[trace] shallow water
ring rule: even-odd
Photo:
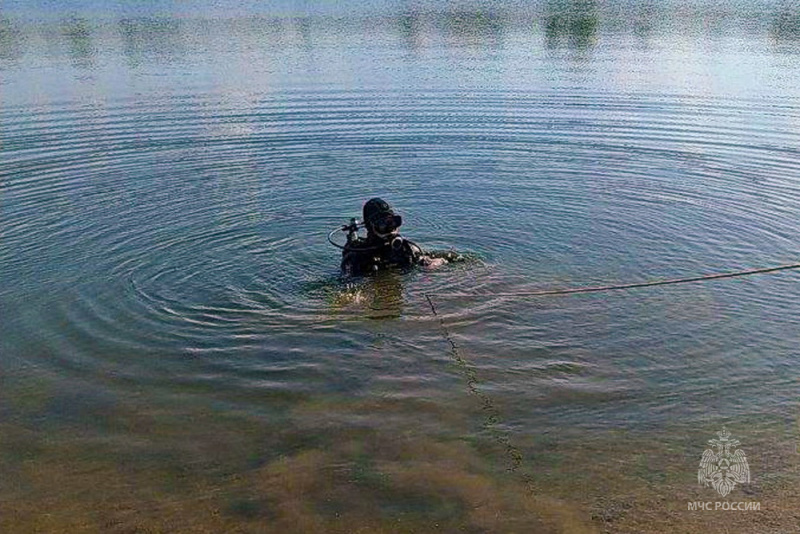
[[[702,4],[580,2],[346,5],[322,9],[285,3],[269,9],[246,3],[160,8],[75,2],[54,12],[46,3],[8,2],[0,18],[2,121],[0,278],[0,452],[9,510],[0,521],[5,531],[98,529],[106,525],[161,529],[179,520],[188,531],[217,528],[369,529],[463,527],[503,532],[543,523],[570,531],[608,527],[608,514],[590,511],[609,495],[620,507],[617,529],[690,529],[705,518],[659,513],[714,494],[697,486],[695,472],[706,441],[726,423],[748,452],[757,489],[737,499],[786,499],[776,481],[793,480],[785,443],[795,438],[800,303],[797,272],[610,293],[534,298],[525,292],[680,277],[797,262],[800,202],[800,15],[792,3]],[[405,234],[426,247],[467,251],[473,260],[432,271],[387,274],[346,287],[337,279],[338,251],[326,242],[326,233],[359,213],[363,201],[379,194],[403,214]],[[124,472],[112,502],[149,514],[97,513],[93,487]],[[37,477],[49,469],[79,497],[55,498]],[[130,487],[149,488],[184,506],[180,512],[153,505],[146,490],[128,495]],[[30,510],[57,500],[49,520]],[[467,512],[489,499],[491,512]],[[580,474],[570,468],[575,462],[595,466]],[[335,519],[350,506],[349,527]],[[727,515],[714,528],[735,527]]]

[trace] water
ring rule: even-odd
[[[694,476],[706,442],[725,424],[747,451],[754,483],[733,500],[762,501],[772,522],[790,531],[795,479],[799,293],[797,272],[603,294],[531,299],[523,292],[688,276],[797,262],[800,166],[800,17],[794,3],[613,3],[582,1],[532,4],[388,3],[323,8],[286,2],[266,8],[254,2],[156,6],[76,2],[54,9],[45,2],[6,2],[0,15],[0,81],[2,120],[0,279],[0,501],[3,532],[143,529],[193,531],[274,528],[307,532],[393,529],[511,531],[522,529],[650,531],[741,527],[739,515],[686,515],[686,501],[716,499]],[[378,194],[403,214],[405,234],[424,246],[468,252],[473,260],[434,271],[386,274],[346,287],[337,279],[338,255],[325,236]]]

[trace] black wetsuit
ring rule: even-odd
[[[345,275],[356,276],[362,275],[385,269],[390,266],[409,267],[423,262],[424,257],[421,248],[410,241],[398,236],[388,240],[384,240],[376,236],[369,236],[365,239],[360,238],[346,245],[342,255],[341,270]]]

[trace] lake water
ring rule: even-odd
[[[296,2],[105,3],[8,1],[0,12],[0,311],[0,531],[5,532],[593,532],[730,532],[754,525],[790,533],[797,525],[800,272],[790,271],[710,282],[578,295],[534,297],[531,292],[695,276],[799,262],[800,222],[800,10],[795,2],[428,2],[341,3],[334,8]],[[346,285],[338,277],[339,252],[325,238],[375,195],[387,199],[404,218],[404,234],[426,247],[463,251],[470,260],[435,270],[385,274]],[[724,425],[747,452],[752,480],[721,500],[760,502],[762,512],[687,512],[687,502],[722,499],[696,482],[700,457]]]

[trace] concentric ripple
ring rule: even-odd
[[[546,377],[540,393],[556,386],[553,400],[572,390],[579,397],[623,398],[641,393],[647,384],[615,373],[586,354],[599,338],[607,341],[594,351],[601,354],[636,342],[609,334],[610,325],[629,328],[638,321],[652,330],[645,344],[670,333],[656,326],[665,312],[661,303],[638,318],[610,311],[601,300],[528,306],[515,292],[598,283],[627,282],[797,261],[800,204],[800,103],[791,100],[763,101],[595,93],[382,93],[360,92],[283,93],[236,106],[212,94],[152,101],[120,100],[107,105],[4,109],[1,242],[6,282],[0,288],[4,309],[29,308],[12,321],[21,344],[37,342],[48,348],[35,358],[58,357],[48,363],[99,374],[111,371],[143,380],[168,373],[234,387],[316,388],[313,376],[334,376],[340,360],[366,349],[362,319],[402,320],[405,335],[395,341],[445,362],[424,296],[436,294],[440,315],[481,357],[475,362],[491,382],[506,354],[516,362],[512,367]],[[442,269],[361,281],[348,288],[337,279],[338,251],[326,243],[326,233],[359,212],[364,199],[385,196],[404,216],[407,235],[428,249],[453,248],[476,259]],[[785,284],[738,286],[739,297],[760,304],[765,321],[784,316]],[[673,324],[706,343],[711,333]],[[664,372],[663,365],[642,363],[643,374]],[[598,390],[593,384],[599,375],[608,382]],[[547,356],[530,361],[531,350]],[[695,373],[680,365],[675,373]]]

